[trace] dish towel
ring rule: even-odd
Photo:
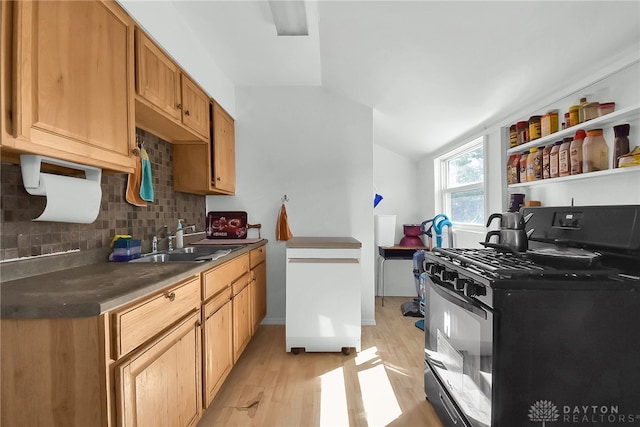
[[[151,165],[148,154],[143,146],[140,151],[141,151],[141,160],[142,174],[140,188],[140,197],[145,201],[150,202],[154,202],[154,193],[152,180]]]
[[[140,156],[136,154],[135,157],[135,167],[134,172],[128,175],[127,185],[126,192],[126,201],[132,205],[142,207],[147,206],[146,202],[142,199],[140,195],[142,172],[142,165],[141,161]]]
[[[290,239],[293,235],[289,228],[287,214],[286,209],[284,203],[283,203],[280,209],[277,221],[276,228],[276,240],[282,241],[286,241]]]

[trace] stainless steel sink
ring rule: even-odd
[[[155,263],[178,262],[203,262],[218,259],[227,255],[234,251],[243,247],[245,245],[217,245],[213,246],[189,246],[171,251],[165,251],[143,255],[142,257],[129,261],[137,263]]]

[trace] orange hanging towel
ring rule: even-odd
[[[280,210],[277,221],[276,228],[276,240],[282,241],[286,241],[290,239],[293,235],[289,227],[286,209],[284,203],[283,203]]]

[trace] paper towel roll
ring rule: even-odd
[[[102,194],[101,189],[101,169],[92,166],[82,165],[58,159],[36,155],[24,155],[20,156],[23,181],[26,190],[29,194],[47,197],[47,203],[43,213],[33,221],[45,221],[83,223],[92,223],[97,218],[100,208]],[[69,176],[42,173],[40,170],[42,162],[84,171],[86,179]]]
[[[73,177],[41,173],[40,180],[47,198],[47,204],[42,214],[33,221],[47,221],[81,223],[90,223],[94,222],[99,213],[101,201],[101,190],[100,183],[98,182]]]

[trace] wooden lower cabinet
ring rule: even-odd
[[[266,315],[267,309],[266,298],[267,300],[266,277],[266,262],[262,262],[251,269],[251,295],[252,317],[252,335],[255,335],[262,321]]]
[[[252,333],[251,315],[250,280],[250,275],[246,274],[233,284],[233,289],[234,293],[232,301],[233,315],[233,347],[234,363],[236,363],[251,339]]]
[[[161,338],[135,354],[116,368],[116,394],[117,416],[120,426],[184,427],[196,425],[202,413],[201,392],[201,351],[200,312],[195,312]]]
[[[202,314],[204,319],[203,326],[203,362],[204,370],[203,374],[204,404],[205,408],[209,406],[233,367],[234,362],[233,353],[233,336],[231,291],[230,287],[204,305]]]
[[[105,427],[116,424],[111,421],[110,397],[106,390],[110,389],[110,378],[105,360],[107,327],[105,323],[106,316],[71,319],[1,319],[0,324],[0,365],[1,369],[0,392],[0,425],[16,427],[47,426],[96,426]]]

